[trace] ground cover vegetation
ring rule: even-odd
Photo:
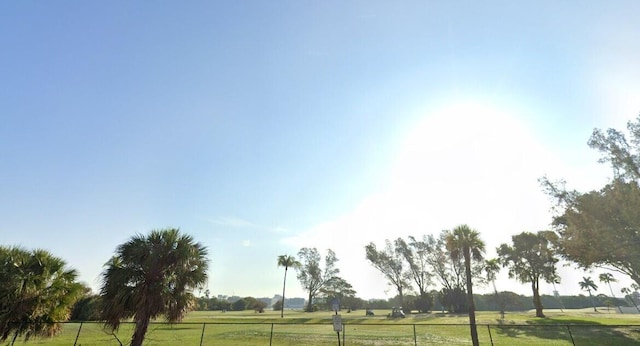
[[[294,269],[298,280],[307,293],[305,311],[309,317],[300,317],[299,312],[291,312],[287,321],[305,323],[316,320],[314,310],[345,309],[349,313],[366,309],[388,309],[402,306],[414,323],[440,317],[442,322],[465,313],[472,343],[476,345],[484,338],[477,327],[482,319],[475,312],[490,309],[500,312],[500,319],[493,317],[491,321],[505,324],[511,311],[533,308],[535,319],[525,319],[527,324],[570,323],[598,324],[605,306],[608,315],[625,306],[634,306],[639,312],[640,264],[640,217],[637,212],[640,203],[640,117],[627,125],[628,135],[611,128],[605,132],[595,129],[588,144],[603,153],[602,161],[611,163],[614,174],[612,180],[600,190],[581,192],[566,189],[564,182],[541,178],[542,187],[556,203],[553,229],[514,235],[510,244],[502,244],[497,248],[498,258],[483,259],[485,248],[480,233],[465,224],[443,232],[436,236],[429,234],[385,241],[382,249],[372,242],[363,249],[364,258],[379,271],[396,293],[393,299],[368,301],[360,299],[347,278],[341,277],[336,254],[329,248],[323,258],[317,248],[303,248],[295,255],[278,256],[276,265],[284,268],[283,298],[272,307],[284,318],[287,272]],[[208,291],[199,298],[193,293],[204,288],[208,263],[206,247],[176,229],[162,229],[135,236],[117,248],[114,255],[105,265],[100,293],[94,294],[76,282],[76,273],[61,260],[44,250],[31,250],[15,247],[0,247],[0,339],[13,344],[20,337],[52,336],[62,332],[62,322],[69,320],[97,320],[104,323],[103,334],[110,338],[126,335],[132,345],[142,345],[152,321],[160,319],[173,323],[181,321],[189,310],[218,310],[236,313],[251,310],[271,319],[275,310],[268,310],[270,303],[250,296],[229,301],[210,297]],[[586,275],[578,285],[589,295],[573,297],[539,295],[539,282],[560,283],[555,267],[560,257],[586,270],[601,269],[598,280],[609,287],[610,295],[598,294],[595,280]],[[533,297],[529,298],[509,292],[499,292],[494,280],[501,268],[506,268],[511,278],[531,285]],[[597,321],[556,315],[551,318],[542,308],[563,310],[591,307]],[[628,276],[636,283],[622,290],[617,298],[609,284],[617,279],[612,273]],[[485,295],[473,294],[473,287],[493,284],[494,293]],[[398,325],[398,321],[385,319],[386,313],[373,319]],[[505,335],[520,337],[525,332],[504,330]],[[182,327],[156,327],[155,331],[167,328],[178,335]],[[243,334],[241,328],[231,334]]]
[[[269,310],[262,314],[251,311],[193,311],[187,314],[182,323],[172,325],[160,320],[151,322],[144,345],[164,345],[168,344],[199,345],[260,345],[271,343],[275,345],[336,345],[336,335],[331,324],[333,312],[328,311],[308,312],[301,310],[287,312],[284,319],[280,317],[280,310]],[[480,344],[507,344],[530,345],[548,344],[555,345],[572,345],[572,336],[576,345],[631,345],[640,343],[640,337],[638,333],[639,315],[623,315],[605,312],[593,313],[592,308],[563,312],[549,309],[545,319],[536,318],[533,311],[508,312],[505,319],[501,320],[497,311],[477,312],[478,337]],[[344,331],[341,335],[348,345],[402,345],[411,344],[426,345],[437,344],[470,345],[468,316],[464,314],[418,313],[409,315],[404,319],[387,319],[386,310],[374,310],[375,316],[365,316],[364,311],[341,314],[344,322]],[[120,340],[124,345],[134,332],[135,323],[125,321],[120,329],[112,334],[105,330],[100,323],[68,323],[57,338],[32,338],[24,345],[73,345],[75,341],[80,345],[117,345]]]

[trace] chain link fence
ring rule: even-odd
[[[186,322],[175,324],[159,323],[155,322],[150,324],[145,340],[145,345],[267,345],[275,346],[330,345],[470,345],[469,326],[462,324],[416,324],[388,323],[344,324],[341,333],[335,332],[331,323],[215,323],[194,323]],[[640,325],[554,324],[545,325],[483,324],[478,326],[479,341],[484,345],[640,345]],[[32,345],[72,345],[76,346],[105,345],[121,346],[129,344],[135,325],[131,323],[123,323],[118,331],[113,333],[104,328],[102,323],[96,322],[69,323],[65,323],[61,334],[52,338],[33,338],[25,343],[19,341],[15,344]]]

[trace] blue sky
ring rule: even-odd
[[[210,248],[211,266],[209,288],[213,294],[271,296],[281,291],[281,269],[275,266],[278,254],[295,254],[301,246],[335,249],[343,275],[364,299],[394,294],[365,260],[364,244],[410,235],[435,234],[465,222],[480,231],[487,244],[489,258],[512,234],[548,228],[550,204],[535,180],[543,175],[567,179],[571,188],[590,189],[601,187],[611,172],[585,144],[593,128],[621,127],[640,113],[640,45],[637,1],[497,1],[489,4],[470,1],[426,2],[331,1],[95,3],[25,1],[0,4],[0,231],[2,244],[45,248],[66,259],[83,280],[97,289],[99,274],[116,246],[132,236],[155,228],[179,227]],[[561,293],[577,293],[576,272],[566,268]],[[524,294],[530,293],[528,287],[503,278],[498,285]],[[291,295],[305,295],[292,275],[287,286]]]

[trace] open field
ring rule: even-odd
[[[310,313],[285,310],[285,318],[281,318],[278,311],[267,311],[261,315],[248,310],[242,312],[196,311],[188,314],[183,323],[170,325],[158,321],[149,327],[145,345],[200,345],[201,341],[203,345],[336,345],[338,341],[332,325],[332,314],[326,311]],[[597,313],[585,310],[545,311],[547,318],[536,319],[533,312],[508,313],[502,322],[497,312],[478,312],[477,317],[480,342],[486,345],[640,345],[640,315],[608,313],[605,308]],[[403,319],[387,319],[387,310],[374,310],[376,315],[372,317],[365,317],[363,311],[341,312],[345,330],[341,335],[346,345],[425,345],[429,344],[466,345],[470,344],[467,315],[433,314],[412,314]],[[115,335],[106,332],[99,323],[67,323],[61,335],[50,339],[32,339],[25,345],[113,345],[128,344],[132,333],[133,324],[125,323]]]

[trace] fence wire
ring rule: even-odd
[[[344,324],[341,333],[335,332],[331,323],[301,323],[289,322],[267,323],[211,322],[202,323],[186,322],[174,324],[151,322],[145,338],[145,345],[268,345],[272,346],[375,345],[470,345],[469,326],[464,324],[421,324],[385,323]],[[555,324],[502,324],[479,324],[477,326],[479,341],[483,345],[640,345],[640,325]],[[105,345],[121,346],[129,344],[135,327],[134,323],[123,322],[116,332],[112,333],[99,322],[66,322],[61,334],[51,338],[33,338],[26,342],[18,341],[17,344],[30,345],[72,345],[76,346]]]

